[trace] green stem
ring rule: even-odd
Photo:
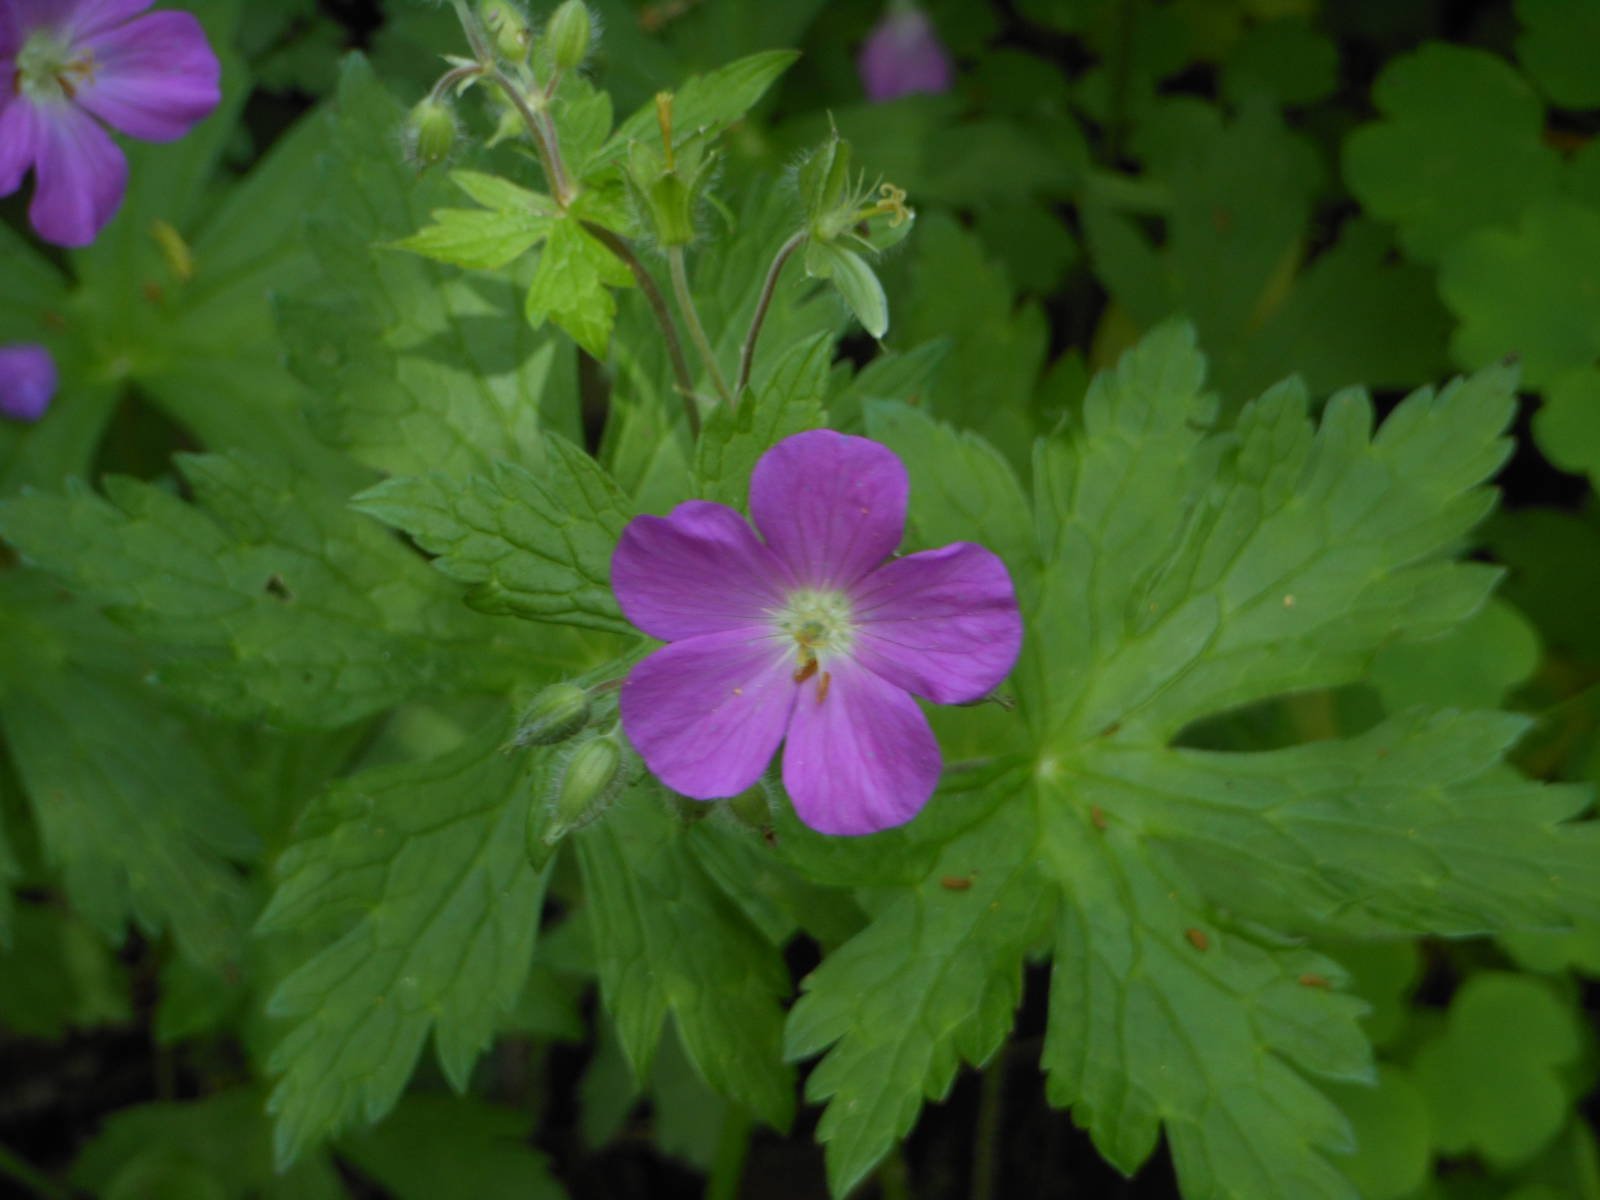
[[[876,1174],[882,1200],[911,1200],[911,1191],[908,1171],[900,1147],[897,1145],[884,1160]]]
[[[634,253],[628,242],[611,230],[592,222],[584,221],[583,228],[609,249],[628,267],[651,309],[662,332],[677,385],[682,400],[692,439],[698,439],[700,422],[692,378],[673,319],[663,296],[653,277]]]
[[[494,60],[494,55],[475,16],[466,0],[451,0],[474,57],[482,64],[491,64]]]
[[[0,1176],[8,1177],[26,1188],[33,1194],[53,1200],[69,1200],[72,1194],[67,1188],[58,1184],[22,1158],[4,1146],[0,1146]]]
[[[1132,72],[1132,61],[1137,15],[1138,0],[1119,0],[1116,13],[1116,41],[1109,66],[1109,92],[1106,157],[1108,162],[1115,163],[1120,159],[1126,123]]]
[[[730,390],[717,362],[715,353],[701,323],[688,283],[682,246],[673,245],[667,248],[670,276],[680,312],[689,330],[690,335],[720,397],[731,407],[736,405],[735,395]]]
[[[497,65],[488,69],[487,77],[493,80],[516,109],[531,135],[553,197],[560,208],[565,209],[574,197],[561,154],[557,135],[553,123],[530,107],[515,82],[508,78]]]
[[[704,1195],[705,1200],[737,1200],[750,1143],[751,1123],[749,1116],[739,1106],[729,1103],[726,1108],[720,1130],[714,1159]]]
[[[976,1125],[972,1169],[969,1194],[973,1200],[993,1200],[997,1176],[998,1150],[1003,1102],[1004,1067],[1006,1059],[1006,1048],[1004,1044],[982,1074],[980,1099]]]
[[[804,244],[808,236],[808,231],[803,230],[793,235],[780,247],[768,269],[752,320],[741,349],[739,372],[733,394],[740,398],[748,385],[757,342],[766,316],[774,296],[779,276],[789,257]]]

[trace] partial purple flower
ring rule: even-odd
[[[949,90],[953,81],[953,65],[928,15],[914,5],[896,1],[868,36],[858,56],[858,70],[869,100],[882,103],[912,93],[942,93]]]
[[[57,385],[57,370],[51,354],[43,346],[26,343],[0,346],[0,416],[27,422],[37,421],[45,414],[54,396]]]
[[[762,456],[751,478],[750,512],[758,534],[731,508],[703,501],[686,501],[666,517],[639,516],[626,527],[612,560],[612,585],[625,615],[644,632],[669,643],[636,665],[620,691],[623,729],[654,774],[676,792],[706,800],[733,796],[754,784],[783,741],[783,780],[802,821],[824,834],[865,834],[901,824],[916,816],[934,790],[942,767],[939,746],[913,694],[943,704],[981,699],[1008,674],[1019,653],[1023,629],[1012,583],[1002,560],[985,548],[964,542],[891,560],[903,532],[909,487],[905,467],[891,451],[867,439],[820,430],[789,437]]]
[[[139,16],[152,0],[0,0],[0,197],[17,190],[30,167],[36,176],[29,218],[41,238],[60,245],[82,246],[92,242],[120,205],[126,187],[127,161],[100,122],[132,137],[152,141],[175,141],[219,104],[220,67],[198,20],[190,13],[166,11]]]

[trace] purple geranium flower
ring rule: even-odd
[[[218,105],[220,66],[197,19],[189,13],[165,11],[139,16],[152,0],[0,0],[0,197],[16,190],[31,167],[36,177],[29,218],[41,238],[65,246],[90,244],[120,205],[127,178],[127,160],[99,122],[135,138],[159,142],[178,139]]]
[[[783,780],[802,821],[822,833],[864,834],[902,824],[918,813],[935,788],[941,768],[940,748],[912,693],[939,703],[963,703],[984,697],[1008,674],[1020,650],[1022,626],[1012,583],[1001,559],[983,547],[965,542],[890,560],[903,532],[909,487],[905,467],[891,451],[869,440],[822,430],[791,436],[763,455],[751,476],[750,511],[760,538],[732,508],[700,500],[682,503],[668,517],[639,516],[626,527],[612,560],[612,586],[629,621],[668,644],[635,666],[620,691],[622,727],[653,773],[674,790],[699,800],[730,797],[753,785],[784,740]]]
[[[874,102],[888,101],[910,93],[942,93],[949,90],[953,81],[953,68],[949,55],[927,15],[912,4],[892,3],[889,10],[868,36],[858,56],[858,71],[869,99]]]
[[[49,408],[57,386],[57,373],[54,361],[48,350],[37,344],[0,345],[0,415],[13,419],[30,422],[39,420]]]

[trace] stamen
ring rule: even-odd
[[[831,681],[831,673],[827,672],[822,672],[820,676],[817,692],[817,702],[819,705],[826,699]]]
[[[793,681],[798,684],[803,682],[817,674],[819,667],[818,660],[813,656],[808,655],[802,665],[793,675]]]

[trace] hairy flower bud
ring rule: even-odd
[[[571,831],[585,826],[598,817],[611,802],[626,781],[625,751],[615,733],[594,737],[580,744],[567,763],[557,786],[551,821],[544,835],[545,841],[551,842]]]
[[[557,68],[563,71],[577,69],[588,56],[592,31],[591,17],[583,0],[565,0],[551,16],[547,29],[547,46],[550,57]]]
[[[530,23],[518,6],[508,0],[482,0],[478,7],[481,21],[493,40],[497,52],[505,58],[514,62],[523,62],[527,57],[534,40]]]
[[[546,746],[566,741],[587,726],[590,715],[590,703],[587,691],[569,681],[548,686],[539,692],[522,715],[512,742],[519,746]]]
[[[457,134],[456,118],[448,103],[430,96],[419,102],[408,115],[405,126],[405,139],[410,156],[419,167],[427,168],[445,160],[453,148]]]

